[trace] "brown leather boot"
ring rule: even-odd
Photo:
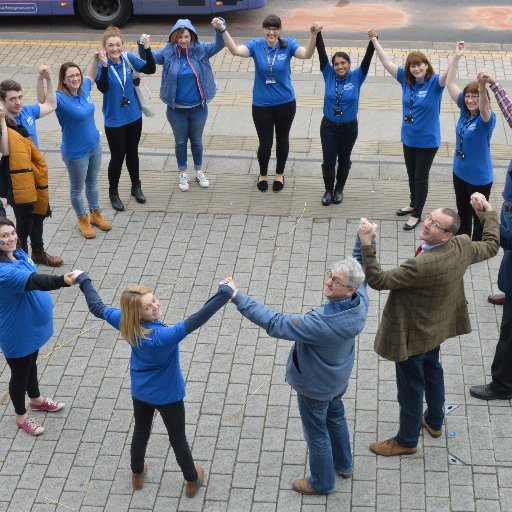
[[[45,252],[38,254],[32,252],[31,257],[32,261],[37,264],[44,265],[52,267],[59,267],[64,263],[61,257],[56,256],[52,256]]]
[[[110,222],[106,221],[102,216],[100,210],[94,210],[96,211],[91,211],[90,216],[90,225],[95,226],[99,229],[103,231],[107,231],[111,230],[112,226]]]
[[[409,448],[401,445],[393,438],[384,441],[371,443],[368,448],[373,452],[379,455],[386,456],[390,456],[409,455],[413,454],[417,451],[416,447]]]
[[[86,239],[90,239],[95,238],[96,235],[94,230],[89,221],[89,217],[85,214],[78,217],[78,227],[81,233]]]
[[[200,465],[196,466],[196,470],[198,474],[198,478],[193,482],[186,482],[186,497],[190,498],[194,497],[197,493],[204,481],[204,470]]]
[[[139,490],[143,488],[145,479],[145,475],[146,475],[148,470],[148,466],[147,462],[144,462],[144,469],[143,473],[132,473],[132,485],[134,489]]]

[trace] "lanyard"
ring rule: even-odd
[[[120,85],[122,89],[123,95],[124,98],[125,94],[125,88],[127,72],[126,69],[126,65],[125,61],[123,57],[121,57],[122,62],[123,66],[123,81],[121,81],[121,79],[114,66],[109,66],[112,70]]]
[[[336,103],[336,107],[339,111],[339,107],[345,91],[345,87],[346,83],[347,83],[348,77],[344,78],[342,82],[341,94],[339,94],[338,83],[338,76],[336,76],[335,79],[335,89]]]
[[[271,52],[275,50],[275,51],[272,62],[270,62],[269,53],[270,53],[267,46],[266,49],[265,49],[267,61],[269,69],[269,76],[272,76],[272,70],[275,63],[278,51],[278,47],[276,46],[274,49],[270,50]]]
[[[470,114],[467,114],[468,118],[463,122],[458,132],[459,138],[459,151],[461,151],[462,152],[464,136],[469,127],[473,122],[474,120],[475,122],[480,114],[479,112],[477,115],[473,117],[472,118]],[[466,117],[466,113],[465,112],[464,117]]]
[[[409,104],[409,114],[412,115],[412,109],[415,101],[417,97],[416,89],[416,85],[419,85],[419,88],[423,88],[422,87],[425,82],[420,83],[422,84],[417,84],[416,81],[413,87],[411,87],[411,92]]]

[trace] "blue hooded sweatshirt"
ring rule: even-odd
[[[163,49],[157,50],[153,53],[156,64],[163,65],[162,81],[160,91],[160,98],[167,105],[174,109],[176,101],[177,82],[182,52],[188,53],[188,61],[196,76],[201,102],[204,106],[214,98],[217,90],[212,68],[209,59],[223,49],[225,45],[221,34],[217,29],[215,33],[216,37],[214,42],[206,43],[197,41],[191,44],[184,50],[176,44],[172,45],[170,41],[172,35],[177,29],[186,28],[197,37],[197,32],[189,19],[179,19],[170,31],[169,41]],[[139,44],[139,54],[143,46]]]

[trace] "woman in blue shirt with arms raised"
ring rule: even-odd
[[[451,97],[460,109],[460,116],[456,128],[456,142],[453,166],[453,180],[458,213],[461,219],[461,224],[457,234],[466,234],[471,237],[474,242],[482,240],[483,228],[481,222],[471,206],[470,201],[471,195],[475,192],[481,192],[488,201],[493,183],[493,164],[490,152],[490,142],[496,123],[496,117],[490,107],[490,96],[486,88],[486,80],[467,83],[462,92],[456,83],[456,75],[459,61],[465,50],[465,41],[459,41],[456,47],[446,81],[446,86]]]
[[[374,51],[374,44],[370,41],[360,67],[352,70],[350,57],[346,52],[338,51],[332,56],[332,66],[328,60],[322,35],[320,31],[317,35],[316,44],[320,61],[320,68],[324,78],[325,86],[323,117],[320,129],[323,156],[322,171],[325,188],[325,192],[322,198],[322,204],[326,206],[332,203],[337,204],[341,203],[343,199],[343,191],[351,166],[351,153],[358,134],[358,110],[360,89],[368,73],[369,67]],[[370,31],[369,36],[377,36],[376,31]],[[336,160],[338,164],[335,172]]]

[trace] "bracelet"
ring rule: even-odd
[[[225,30],[220,31],[219,30],[220,34],[222,34],[227,31],[227,28],[223,29]]]

